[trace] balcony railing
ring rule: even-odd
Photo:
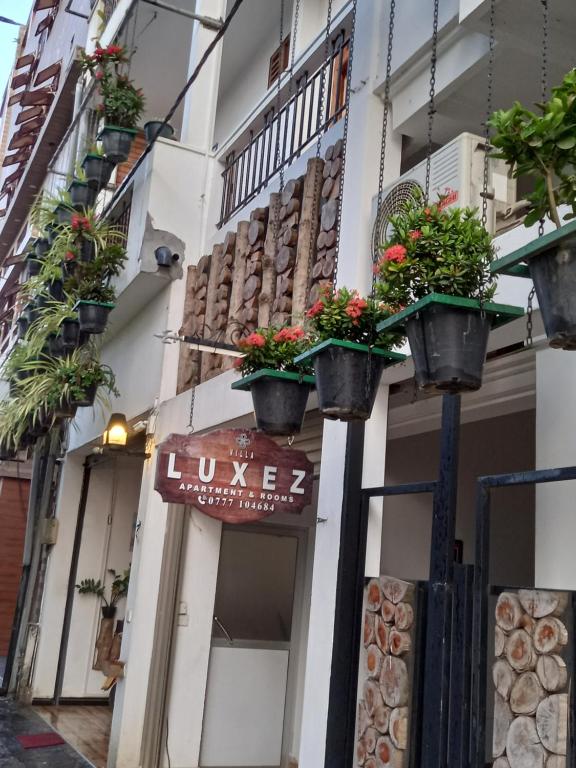
[[[227,155],[223,174],[223,189],[219,227],[258,194],[282,167],[290,164],[319,134],[324,132],[341,118],[346,108],[346,88],[349,51],[349,41],[342,32],[332,43],[331,56],[310,76],[306,73],[297,81],[295,92],[278,112],[273,107],[262,115],[263,127],[256,133],[251,131],[246,146]],[[320,97],[323,77],[325,88],[323,104]]]

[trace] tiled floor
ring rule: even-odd
[[[45,706],[34,706],[34,710],[47,722],[67,741],[97,768],[106,768],[112,709],[108,706],[80,705]]]
[[[49,730],[46,724],[32,708],[17,705],[10,699],[0,696],[0,768],[91,768],[91,763],[86,760],[74,749],[68,743],[61,745],[43,748],[29,749],[23,749],[15,737],[19,735],[39,733]]]

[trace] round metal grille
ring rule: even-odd
[[[416,202],[423,199],[424,190],[419,183],[413,180],[408,180],[399,183],[390,191],[378,209],[372,235],[372,254],[373,262],[376,263],[380,255],[382,244],[386,241],[390,234],[389,230],[390,226],[389,223],[390,216],[399,213],[403,208],[406,203]]]

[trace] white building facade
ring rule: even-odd
[[[249,328],[274,314],[295,318],[298,310],[274,284],[276,304],[262,300],[265,275],[238,312],[226,290],[218,294],[219,309],[206,301],[219,272],[275,255],[275,198],[295,179],[303,185],[295,225],[303,243],[319,216],[306,220],[306,185],[334,179],[322,201],[336,200],[336,266],[324,276],[337,284],[369,292],[387,74],[390,0],[245,0],[173,114],[174,139],[161,138],[99,197],[100,210],[126,228],[128,260],[116,286],[118,297],[102,347],[102,359],[114,369],[120,394],[109,410],[124,413],[132,430],[132,455],[95,456],[110,412],[82,408],[67,434],[54,504],[59,536],[48,545],[30,538],[43,574],[42,598],[34,622],[30,604],[22,613],[10,687],[38,703],[107,700],[102,671],[93,669],[101,619],[98,601],[78,595],[73,584],[89,576],[111,583],[110,571],[131,570],[128,597],[119,603],[123,671],[116,681],[108,757],[108,768],[249,768],[312,768],[354,765],[352,755],[334,756],[340,711],[336,699],[344,667],[341,616],[349,528],[341,524],[363,488],[436,480],[439,471],[441,399],[416,392],[411,358],[384,371],[372,418],[362,427],[322,419],[312,394],[303,430],[291,447],[304,451],[314,465],[314,502],[299,516],[276,514],[254,524],[230,526],[191,507],[165,503],[154,489],[157,448],[169,435],[254,427],[251,396],[230,389],[237,376],[227,358],[167,340],[165,331],[233,343],[231,322],[240,318]],[[396,4],[383,183],[385,197],[400,180],[420,179],[431,139],[432,189],[457,191],[459,201],[482,206],[485,119],[489,86],[494,108],[540,99],[542,8],[537,0],[495,2],[494,60],[491,64],[490,0],[439,0],[434,120],[428,133],[434,0],[406,0]],[[235,4],[229,0],[189,0],[158,4],[144,0],[100,0],[70,16],[61,2],[32,15],[29,28],[54,11],[54,22],[41,55],[61,62],[60,89],[51,101],[34,148],[12,190],[0,226],[4,276],[10,281],[10,259],[23,253],[32,234],[26,220],[35,191],[56,189],[90,138],[91,84],[78,79],[76,48],[118,42],[134,51],[128,72],[148,99],[144,119],[164,119]],[[536,305],[529,340],[525,316],[492,332],[482,389],[462,397],[456,534],[465,564],[474,562],[477,477],[575,464],[573,386],[576,363],[569,353],[548,348]],[[571,485],[567,482],[500,490],[492,500],[490,584],[576,590]],[[364,575],[424,582],[429,577],[433,517],[430,495],[370,498]],[[502,257],[534,237],[521,220],[523,190],[508,178],[499,161],[490,160],[488,219]],[[572,41],[576,12],[569,0],[555,0],[549,19],[546,77],[552,86],[575,64]],[[495,300],[525,307],[531,281],[503,276]],[[157,267],[154,251],[164,245],[179,257],[169,269]],[[50,144],[58,109],[69,117]],[[44,173],[35,181],[35,152],[44,153]],[[249,223],[262,222],[260,235],[250,243]],[[15,334],[5,333],[2,354],[9,354]],[[322,76],[328,96],[320,109],[318,97]],[[318,256],[315,241],[307,258]]]

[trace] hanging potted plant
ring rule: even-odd
[[[45,238],[37,238],[34,242],[34,251],[37,258],[41,260],[50,250],[50,242]]]
[[[141,90],[136,88],[126,75],[121,74],[121,68],[128,60],[124,47],[109,44],[106,48],[97,47],[93,55],[84,55],[82,63],[84,71],[89,71],[99,83],[99,92],[103,100],[98,106],[98,110],[104,119],[104,126],[99,134],[105,156],[114,163],[121,163],[128,159],[133,140],[137,132],[136,127],[144,108],[145,101]]]
[[[309,346],[309,342],[303,329],[299,327],[286,327],[280,328],[270,327],[266,329],[258,329],[238,342],[238,347],[244,354],[243,358],[238,358],[237,365],[243,376],[242,380],[232,383],[232,389],[251,391],[255,413],[257,428],[267,434],[276,435],[292,435],[301,431],[309,393],[314,383],[310,362],[295,363],[293,359]]]
[[[149,144],[153,143],[157,137],[160,137],[169,139],[173,139],[174,135],[174,129],[170,123],[164,123],[164,120],[159,119],[148,120],[144,125],[144,132],[146,140]]]
[[[93,280],[83,280],[78,290],[78,299],[73,308],[78,312],[79,332],[91,334],[100,334],[104,332],[108,321],[108,317],[114,306],[115,293],[111,287],[102,284],[101,280],[97,278]]]
[[[26,270],[26,277],[28,280],[36,276],[40,273],[41,267],[41,262],[34,253],[28,253],[25,258]]]
[[[531,206],[524,222],[527,227],[547,218],[554,223],[556,230],[539,238],[496,262],[493,266],[494,273],[522,274],[522,264],[527,263],[529,275],[533,281],[550,347],[572,350],[576,350],[576,222],[561,223],[576,218],[576,177],[573,172],[576,165],[576,68],[565,76],[561,85],[552,89],[551,100],[537,105],[538,113],[531,112],[517,103],[510,109],[495,112],[490,122],[494,132],[490,142],[497,148],[497,157],[504,159],[511,165],[514,177],[526,177],[535,182],[534,192],[526,197]],[[559,207],[565,205],[570,209],[562,217]]]
[[[81,166],[86,183],[97,193],[106,187],[109,181],[116,164],[104,156],[103,152],[97,148],[92,148],[84,157],[82,161]]]
[[[356,291],[343,288],[336,291],[327,287],[321,294],[319,300],[308,310],[307,315],[315,345],[295,359],[296,364],[313,361],[320,412],[327,418],[344,420],[367,420],[371,414],[382,372],[385,366],[404,360],[404,356],[390,350],[399,342],[401,335],[396,332],[378,332],[377,324],[389,315],[389,310],[380,302],[372,298],[361,298]]]
[[[85,181],[75,177],[68,187],[68,192],[70,196],[72,206],[77,210],[81,210],[87,208],[91,208],[95,204],[97,195],[97,190]]]
[[[111,568],[107,571],[112,575],[113,579],[110,589],[110,595],[109,600],[106,596],[106,590],[105,586],[100,579],[86,578],[75,585],[80,595],[93,595],[99,598],[103,604],[101,610],[103,618],[111,619],[115,617],[118,602],[123,598],[127,596],[130,576],[130,569],[125,570],[121,575]]]
[[[379,281],[376,286],[377,296],[400,312],[379,324],[382,330],[405,329],[414,362],[416,382],[420,388],[450,393],[477,390],[481,385],[490,327],[523,314],[523,309],[490,303],[497,286],[489,270],[494,253],[491,237],[471,208],[445,207],[442,195],[437,204],[428,205],[422,200],[407,203],[401,213],[390,217],[391,238],[383,245],[382,255],[375,268]]]

